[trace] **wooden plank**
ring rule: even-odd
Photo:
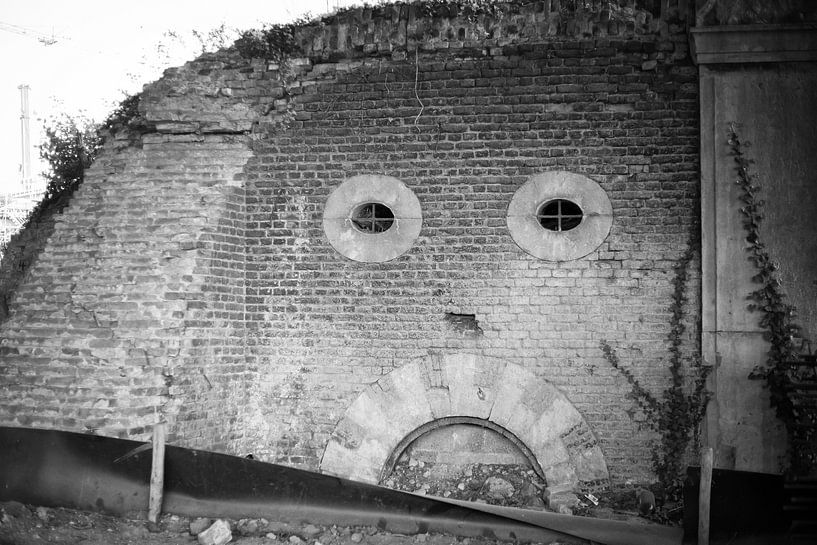
[[[712,472],[714,455],[712,447],[706,447],[702,454],[699,496],[698,543],[698,545],[709,545],[709,534],[711,495]]]
[[[163,497],[164,477],[165,440],[166,436],[165,423],[161,422],[156,424],[153,430],[153,450],[149,497],[149,507],[148,518],[150,522],[157,523],[161,512]]]

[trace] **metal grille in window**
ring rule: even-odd
[[[384,232],[391,228],[394,222],[394,215],[391,209],[387,206],[383,204],[370,202],[358,206],[353,212],[351,220],[356,229],[364,233],[375,234]]]
[[[537,213],[537,218],[541,226],[546,229],[553,231],[568,231],[580,225],[584,216],[582,209],[575,203],[569,200],[563,199],[557,199],[546,202],[542,205]]]

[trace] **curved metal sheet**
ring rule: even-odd
[[[631,538],[647,531],[644,526],[628,526],[624,523],[451,501],[417,495],[313,472],[221,454],[167,445],[165,461],[164,511],[182,515],[236,518],[262,517],[283,522],[375,526],[385,531],[407,534],[435,531],[465,536],[483,536],[505,540],[575,543],[642,543]],[[147,512],[151,453],[144,443],[121,439],[50,430],[0,427],[0,500],[14,500],[29,504],[99,511],[129,517],[144,517]],[[660,533],[653,529],[650,544],[681,543],[678,532]],[[628,537],[607,541],[605,534]]]

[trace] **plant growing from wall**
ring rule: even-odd
[[[295,117],[295,111],[291,98],[289,84],[296,78],[289,61],[292,56],[301,53],[298,37],[300,30],[310,24],[308,19],[304,18],[288,24],[266,26],[261,29],[254,29],[241,32],[234,45],[241,56],[247,59],[263,59],[276,67],[270,66],[270,70],[277,70],[282,84],[283,97],[286,101],[286,107],[282,112],[278,112],[273,118],[273,126],[277,129],[286,129]],[[272,105],[265,115],[275,111]]]
[[[673,292],[670,307],[670,327],[668,335],[669,366],[671,385],[658,397],[642,386],[636,376],[628,369],[622,366],[615,350],[606,340],[601,340],[601,348],[606,360],[625,377],[631,388],[629,396],[644,413],[649,427],[659,434],[659,439],[652,446],[652,467],[668,497],[674,500],[680,500],[686,459],[691,444],[696,438],[710,395],[705,382],[712,368],[703,364],[698,356],[685,357],[682,351],[683,338],[686,331],[684,320],[689,280],[689,269],[697,247],[698,229],[692,229],[687,248],[674,267]]]
[[[281,64],[285,63],[288,57],[297,52],[299,47],[297,36],[298,30],[308,24],[308,19],[300,19],[292,23],[266,26],[261,29],[253,29],[241,32],[235,43],[235,47],[242,56],[248,59],[259,58]]]
[[[283,65],[289,57],[300,52],[299,35],[306,27],[324,25],[331,22],[333,16],[311,19],[308,15],[290,23],[265,26],[261,29],[242,31],[235,43],[236,50],[245,58],[260,58]],[[486,16],[501,18],[504,2],[500,0],[415,0],[410,2],[380,2],[379,5],[395,5],[414,6],[419,16],[426,18],[450,17],[463,16],[472,24],[477,21],[477,17]],[[352,7],[342,11],[357,11],[360,7]]]
[[[138,124],[140,95],[133,95],[125,98],[101,124],[80,116],[72,117],[65,114],[44,123],[45,139],[40,145],[40,157],[48,164],[49,170],[43,173],[46,183],[45,197],[34,207],[27,220],[27,224],[37,220],[47,209],[56,206],[58,212],[66,205],[70,196],[83,182],[86,170],[91,166],[103,144],[106,134],[114,134],[119,131]]]
[[[65,114],[48,120],[44,123],[45,139],[40,145],[40,157],[47,162],[49,170],[43,174],[47,185],[42,199],[29,213],[21,230],[29,230],[29,242],[20,245],[8,244],[13,251],[8,252],[3,248],[0,268],[3,272],[0,282],[0,321],[4,321],[9,314],[8,305],[20,281],[36,258],[46,240],[53,230],[53,222],[47,220],[55,214],[61,212],[69,202],[72,194],[84,181],[85,173],[96,157],[107,134],[113,134],[125,128],[139,128],[139,94],[124,99],[102,124],[80,116],[72,117]]]
[[[49,165],[49,170],[43,173],[46,183],[45,196],[29,215],[28,222],[35,221],[44,209],[60,202],[67,205],[67,199],[83,182],[86,169],[92,164],[102,143],[102,139],[99,133],[99,126],[90,120],[79,117],[72,117],[64,114],[59,117],[46,121],[44,125],[45,137],[40,147],[40,157]]]
[[[501,0],[424,0],[410,3],[415,5],[419,13],[424,17],[446,17],[463,16],[471,23],[476,22],[476,17],[482,16],[501,17],[503,13],[502,9],[505,2]]]
[[[736,183],[740,189],[742,225],[746,233],[748,258],[757,272],[751,280],[760,286],[747,296],[753,302],[747,308],[761,313],[760,325],[764,330],[764,339],[770,343],[765,365],[756,367],[749,377],[755,379],[763,379],[769,391],[771,405],[775,410],[777,416],[785,425],[789,442],[789,469],[796,474],[807,474],[816,461],[813,443],[814,427],[800,426],[800,419],[804,416],[813,423],[817,420],[814,414],[809,415],[801,414],[807,407],[798,408],[793,401],[791,389],[792,382],[809,378],[814,381],[813,372],[808,377],[804,376],[803,367],[799,365],[800,355],[793,340],[800,334],[800,327],[795,323],[796,311],[795,307],[787,303],[780,279],[778,264],[773,261],[761,236],[761,230],[765,201],[760,198],[761,188],[758,184],[756,175],[749,172],[753,161],[745,156],[744,149],[748,145],[742,142],[733,123],[730,127],[728,143],[736,165],[737,176]]]
[[[139,110],[141,95],[137,94],[125,97],[113,111],[108,116],[97,129],[97,135],[101,141],[107,132],[116,133],[125,128],[134,128],[142,125]]]

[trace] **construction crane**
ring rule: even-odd
[[[3,31],[31,37],[36,39],[44,45],[48,46],[53,45],[59,41],[53,33],[51,35],[45,34],[33,29],[0,21],[0,31]]]

